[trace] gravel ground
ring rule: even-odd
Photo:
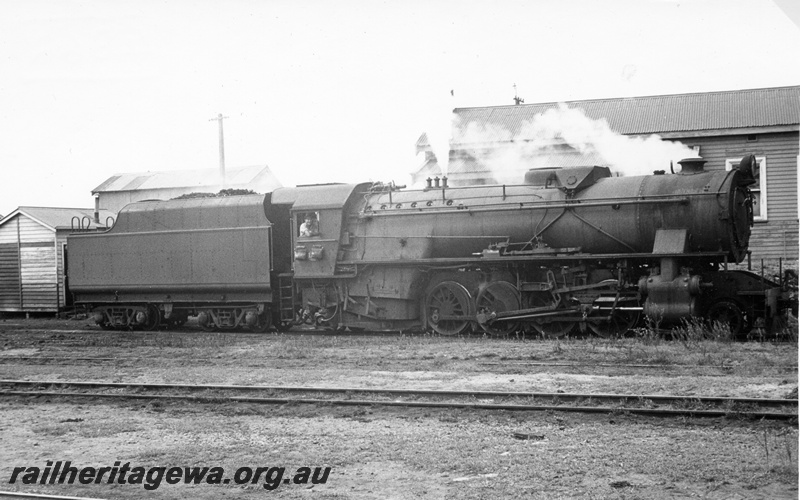
[[[688,498],[797,498],[797,430],[788,426],[720,421],[660,420],[619,415],[592,417],[553,413],[519,414],[504,412],[436,411],[393,411],[366,408],[342,409],[295,405],[278,408],[253,407],[248,405],[206,407],[148,403],[77,405],[56,400],[35,401],[19,400],[5,402],[0,411],[0,438],[5,443],[0,478],[9,478],[13,466],[44,466],[46,460],[71,460],[74,465],[99,467],[128,462],[133,466],[223,466],[230,476],[237,467],[332,467],[326,485],[281,485],[271,493],[281,498],[355,498]],[[146,493],[141,486],[108,484],[36,486],[15,484],[13,489],[104,498],[194,498],[264,498],[263,485],[164,485]]]
[[[725,419],[657,419],[618,414],[602,415],[310,406],[263,407],[244,404],[131,403],[39,397],[2,399],[0,412],[0,489],[102,498],[263,498],[267,493],[278,498],[688,498],[798,498],[798,425]],[[464,389],[785,397],[797,392],[797,345],[711,342],[681,343],[649,339],[544,341],[428,337],[346,337],[338,335],[226,335],[195,332],[104,334],[78,321],[8,319],[0,323],[0,378],[154,382]],[[238,467],[286,467],[288,477],[299,467],[331,467],[326,484],[282,484],[269,493],[262,484],[162,484],[152,492],[133,484],[46,485],[9,483],[14,467],[45,467],[46,461],[68,460],[80,467],[111,467],[117,462],[146,467],[223,466],[229,478]],[[13,359],[25,356],[115,357],[119,360],[38,364]],[[652,369],[617,367],[593,368],[592,363],[657,365]],[[533,362],[581,363],[580,367],[524,365]]]

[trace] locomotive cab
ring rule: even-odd
[[[343,230],[344,218],[353,194],[365,185],[339,184],[322,184],[277,189],[265,204],[266,213],[282,219],[285,249],[281,251],[281,263],[275,278],[279,281],[280,298],[276,303],[281,326],[285,327],[300,321],[323,324],[336,314],[339,301],[337,288],[327,282],[342,274],[342,270],[336,267],[341,248],[349,244],[349,235]]]

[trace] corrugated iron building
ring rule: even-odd
[[[798,259],[798,167],[800,163],[800,86],[776,88],[592,100],[454,109],[459,125],[454,127],[447,175],[451,185],[495,183],[499,181],[481,159],[520,143],[539,139],[528,135],[527,125],[547,111],[566,104],[567,109],[578,108],[592,120],[605,120],[612,132],[630,137],[644,137],[656,134],[664,140],[677,141],[691,148],[707,161],[705,168],[711,170],[731,168],[747,153],[755,154],[759,162],[758,183],[753,189],[757,198],[755,210],[756,220],[751,239],[751,250],[754,258]],[[584,165],[612,165],[592,151],[587,155],[557,140],[544,145],[548,166],[557,167]],[[414,185],[423,182],[425,178],[443,174],[424,135],[417,143],[418,151],[426,151],[426,161],[412,177]],[[537,150],[533,149],[529,166],[507,174],[521,181],[525,170],[535,164]],[[470,130],[490,131],[491,141],[476,141]]]
[[[56,312],[70,304],[70,297],[67,292],[66,271],[66,236],[72,232],[104,230],[113,223],[114,213],[100,210],[96,222],[94,209],[20,207],[0,221],[0,312]]]
[[[172,171],[116,174],[91,191],[96,198],[100,208],[116,212],[129,203],[144,200],[168,200],[186,194],[195,192],[216,193],[223,189],[248,189],[258,193],[268,193],[282,185],[266,165],[245,167],[227,168],[225,174],[225,182],[221,181],[218,169],[187,170]]]

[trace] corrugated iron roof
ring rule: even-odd
[[[128,173],[116,174],[92,190],[92,193],[181,188],[195,188],[214,187],[220,184],[219,173],[218,169],[201,169],[199,170],[187,170],[139,173]],[[226,188],[241,188],[253,185],[264,185],[272,189],[282,186],[280,182],[266,165],[231,168],[226,169]]]
[[[800,86],[700,93],[574,101],[565,102],[568,108],[580,108],[590,118],[596,120],[605,119],[614,132],[629,135],[777,126],[795,126],[800,124]],[[461,120],[461,131],[470,121],[480,127],[499,127],[506,130],[512,137],[516,137],[525,122],[530,122],[538,115],[550,109],[558,108],[559,102],[492,107],[458,108],[453,111]],[[461,143],[460,137],[454,137],[454,143]]]
[[[0,221],[1,225],[11,220],[15,215],[22,214],[47,226],[51,229],[70,229],[82,221],[85,225],[87,217],[90,222],[89,228],[95,228],[99,226],[94,222],[94,209],[88,208],[33,207],[21,206]],[[99,212],[100,227],[105,227],[105,223],[108,217],[115,218],[116,214],[110,211],[101,209]]]

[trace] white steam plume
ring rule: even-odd
[[[430,147],[444,176],[448,174],[449,160],[449,154],[451,147],[452,135],[457,123],[457,117],[454,112],[454,105],[453,92],[452,90],[444,97],[438,95],[434,98],[433,111],[427,118],[425,126],[425,131],[428,141]]]
[[[521,181],[520,172],[533,168],[564,165],[565,154],[574,158],[569,162],[574,165],[598,165],[607,166],[620,175],[647,175],[656,170],[669,170],[670,161],[674,161],[676,169],[678,160],[696,155],[692,149],[678,142],[664,141],[657,135],[642,137],[628,137],[612,131],[605,119],[593,120],[587,117],[582,110],[559,104],[558,108],[552,108],[523,124],[515,136],[505,128],[494,126],[481,127],[472,122],[468,124],[459,131],[459,142],[470,145],[472,155],[490,170],[498,183],[517,183]]]

